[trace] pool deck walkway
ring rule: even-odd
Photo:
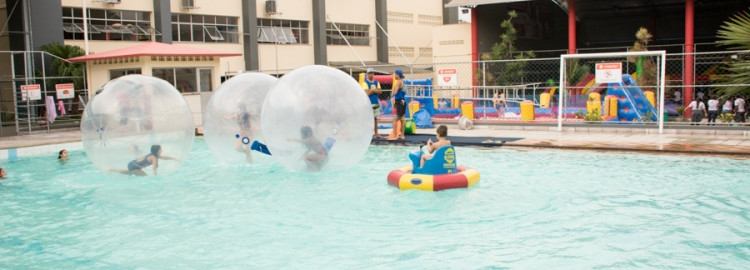
[[[563,127],[563,131],[557,131],[557,126],[499,125],[476,125],[472,130],[461,130],[455,125],[448,124],[449,130],[449,137],[456,141],[469,142],[462,144],[484,147],[540,148],[579,150],[642,152],[655,153],[732,156],[738,158],[750,158],[750,129],[707,129],[703,128],[667,129],[660,135],[656,129],[636,128]],[[4,150],[51,145],[81,143],[80,131],[76,129],[68,129],[20,136],[0,137],[0,150]],[[417,135],[408,135],[406,141],[389,142],[384,140],[374,140],[374,144],[399,143],[414,143],[418,140],[422,140],[434,134],[434,128],[417,130]],[[380,129],[380,133],[384,135],[389,133],[391,129]]]

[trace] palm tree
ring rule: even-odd
[[[750,94],[750,64],[750,54],[738,54],[736,58],[727,61],[723,69],[725,74],[719,76],[718,81],[721,85],[716,86],[721,94],[721,98],[727,98],[736,95],[745,95]],[[724,23],[718,32],[718,44],[726,46],[733,50],[750,50],[750,14],[746,11],[737,14]]]
[[[65,60],[74,57],[81,56],[85,54],[84,50],[78,46],[66,45],[58,43],[49,43],[51,44],[44,45],[39,49],[55,56],[52,60],[51,66],[56,72],[58,77],[70,77],[64,81],[65,82],[73,82],[75,89],[84,89],[84,84],[83,78],[85,70],[83,63],[72,63]],[[78,112],[78,103],[74,102],[73,105],[72,112]],[[74,100],[77,100],[79,93],[74,91],[75,93]],[[62,80],[57,80],[55,81],[63,82]]]
[[[656,76],[657,70],[653,57],[639,56],[637,57],[629,57],[628,61],[632,63],[636,63],[636,81],[639,86],[643,88],[649,89],[654,87],[656,83]],[[636,39],[633,46],[628,50],[632,52],[648,51],[648,44],[654,36],[644,27],[640,27],[635,35]]]
[[[568,64],[565,74],[568,85],[573,86],[577,84],[588,75],[592,71],[589,65],[581,62],[579,59],[572,59]]]

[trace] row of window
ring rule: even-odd
[[[387,12],[387,21],[389,22],[408,24],[414,24],[414,16],[415,14],[402,12],[394,12],[391,11]],[[443,25],[442,16],[425,15],[421,14],[416,14],[416,15],[418,19],[418,24],[429,25]]]
[[[239,43],[238,26],[238,18],[234,17],[205,15],[181,14],[173,14],[171,19],[172,21],[172,36],[175,41],[202,42],[214,42]]]
[[[415,55],[415,48],[411,47],[402,47],[398,48],[394,47],[388,47],[389,51],[389,56],[392,57],[401,57],[403,52],[403,56],[408,57],[414,57]],[[424,57],[432,57],[432,48],[428,47],[419,47],[418,50],[419,55],[417,56]]]
[[[212,91],[211,80],[212,82],[211,68],[187,67],[181,68],[156,68],[152,69],[152,76],[162,79],[170,83],[182,93],[208,92]],[[136,68],[134,69],[124,69],[110,70],[110,79],[114,79],[123,76],[131,74],[141,74],[141,68]]]
[[[152,35],[162,35],[151,26],[151,13],[142,11],[88,9],[88,35],[90,40],[124,40],[147,41],[152,40]],[[238,18],[225,16],[185,14],[173,14],[171,19],[172,23],[172,36],[174,41],[239,43]],[[259,43],[294,44],[309,44],[309,22],[305,21],[258,18],[258,25],[257,38]],[[326,40],[328,45],[344,45],[348,43],[354,46],[370,46],[370,25],[360,24],[336,24],[328,22],[326,26]],[[63,24],[64,38],[71,40],[84,40],[84,33],[83,12],[81,8],[63,7]]]
[[[108,10],[88,9],[88,29],[89,39],[96,40],[124,40],[147,41],[151,40],[152,34],[161,34],[151,27],[151,23],[150,12],[115,10]],[[64,38],[67,39],[79,40],[84,39],[84,34],[83,13],[81,8],[62,8]]]

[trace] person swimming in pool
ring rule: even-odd
[[[64,162],[68,160],[68,151],[65,149],[61,149],[58,154],[58,158],[57,158],[60,162]]]
[[[162,155],[162,147],[159,145],[152,145],[150,153],[142,157],[135,159],[128,163],[126,170],[109,169],[112,171],[119,172],[125,174],[143,176],[147,175],[142,169],[149,166],[153,166],[153,175],[157,175],[158,161],[159,159],[170,160],[178,160],[172,157]]]
[[[309,171],[319,171],[322,167],[327,161],[327,151],[323,144],[313,136],[313,132],[311,127],[307,126],[303,126],[300,131],[301,131],[301,139],[288,139],[291,141],[302,142],[307,149],[303,155],[303,158],[308,167]]]

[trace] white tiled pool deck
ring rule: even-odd
[[[629,128],[564,127],[562,131],[557,131],[557,127],[501,126],[476,126],[471,130],[460,130],[456,127],[449,126],[449,135],[462,136],[487,136],[521,138],[515,141],[509,141],[505,146],[588,150],[619,151],[633,151],[670,154],[728,155],[746,158],[750,158],[750,131],[735,129],[664,129],[663,133],[659,134],[657,129]]]
[[[501,147],[524,148],[545,148],[579,150],[614,151],[628,151],[671,154],[713,155],[732,156],[738,158],[750,158],[750,129],[665,129],[661,135],[657,129],[631,128],[564,127],[562,131],[557,131],[557,126],[491,125],[477,125],[471,130],[461,130],[455,125],[449,124],[449,136],[484,137],[496,137],[509,140]],[[6,160],[24,156],[39,155],[55,155],[60,149],[77,150],[82,149],[80,130],[73,129],[10,137],[0,137],[0,160]],[[434,129],[417,129],[418,134],[434,134]],[[380,129],[381,134],[388,134],[390,129]]]

